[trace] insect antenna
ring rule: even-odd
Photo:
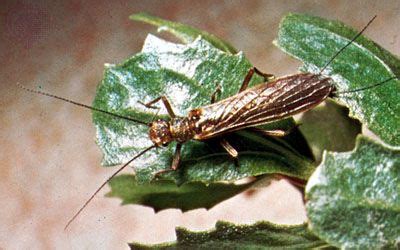
[[[29,92],[46,96],[60,100],[85,108],[95,111],[99,112],[115,117],[131,121],[140,124],[144,125],[149,126],[149,123],[145,122],[126,116],[121,115],[104,110],[97,108],[71,100],[58,96],[45,92],[28,88],[18,83],[17,82],[17,86]]]
[[[356,34],[349,42],[334,54],[322,68],[316,76],[322,74],[322,73],[329,65],[335,59],[349,46],[360,36],[361,36],[364,31],[370,26],[372,22],[376,19],[377,15],[374,15],[369,21],[363,28],[363,29]],[[331,95],[332,96],[339,96],[337,95],[352,93],[361,91],[366,90],[380,86],[390,81],[395,79],[399,79],[399,77],[395,76],[393,76],[381,82],[377,83],[367,86],[356,89],[351,90],[347,90],[338,92],[339,91],[333,91]]]
[[[364,27],[361,31],[356,34],[349,42],[338,51],[334,54],[334,56],[330,58],[330,59],[322,68],[319,73],[319,74],[323,74],[322,73],[336,57],[344,50],[356,40],[370,25],[376,18],[377,16],[376,14]]]
[[[84,204],[74,215],[67,223],[64,228],[65,231],[70,225],[86,207],[93,199],[104,186],[114,177],[119,173],[132,162],[139,157],[148,151],[156,147],[157,146],[153,145],[145,149],[136,155],[130,160],[127,162],[116,171],[105,181],[100,185],[92,195]]]
[[[386,83],[396,79],[399,80],[399,78],[397,77],[391,77],[381,82],[367,86],[356,89],[349,90],[337,92],[336,91],[332,92],[333,97],[334,96],[338,96],[339,95],[351,93],[367,90],[373,88],[378,87]]]
[[[160,111],[160,110],[159,108],[156,114],[154,114],[154,116],[152,118],[152,123],[155,121]]]

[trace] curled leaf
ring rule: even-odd
[[[400,80],[392,80],[380,86],[345,94],[339,93],[351,90],[361,89],[384,81],[395,76],[400,77],[400,60],[364,36],[360,37],[335,58],[322,73],[327,75],[333,79],[339,96],[337,100],[349,108],[351,116],[359,120],[383,140],[387,143],[393,145],[400,145]],[[304,63],[302,70],[310,72],[319,73],[328,61],[354,37],[358,32],[338,21],[329,21],[321,18],[298,14],[288,14],[281,22],[278,37],[275,43],[282,50],[300,60]]]
[[[310,178],[306,188],[306,196],[308,201],[306,205],[307,213],[312,231],[322,239],[335,246],[349,248],[399,248],[400,222],[400,148],[395,148],[384,146],[365,137],[359,136],[355,151],[344,153],[325,153],[321,164]]]

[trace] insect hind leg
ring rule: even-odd
[[[283,137],[291,133],[292,132],[302,124],[295,124],[295,125],[286,130],[277,129],[271,130],[266,130],[255,127],[252,127],[248,128],[248,130],[264,135],[268,136]]]
[[[275,79],[275,75],[267,73],[265,73],[261,71],[258,68],[254,67],[253,68],[254,70],[256,74],[257,74],[262,77],[263,77],[265,82],[269,82]]]
[[[221,139],[220,142],[221,145],[227,152],[229,154],[233,160],[235,165],[238,166],[239,166],[238,157],[238,153],[236,149],[225,139]]]
[[[265,82],[268,82],[274,79],[276,77],[272,74],[263,73],[255,67],[252,67],[248,72],[238,92],[239,93],[243,91],[248,88],[248,86],[255,72],[258,75],[263,77]]]
[[[296,125],[286,130],[277,129],[273,130],[267,130],[256,128],[249,128],[249,130],[260,134],[268,136],[283,137],[291,133],[294,129],[298,127],[300,125]]]
[[[217,95],[221,94],[221,86],[219,85],[218,84],[216,89],[211,96],[210,104],[211,102],[211,104],[216,102],[217,96]]]
[[[248,88],[248,86],[254,74],[255,73],[263,77],[265,82],[268,82],[274,79],[276,77],[272,74],[264,73],[259,70],[255,67],[252,67],[248,72],[238,92],[239,93],[243,91]],[[221,86],[219,85],[218,84],[216,89],[211,96],[211,104],[216,102],[217,96],[217,95],[221,94]]]

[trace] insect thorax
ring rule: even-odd
[[[155,121],[151,123],[149,131],[149,136],[152,142],[157,146],[167,146],[170,142],[175,141],[182,143],[186,142],[194,137],[196,133],[199,133],[199,129],[197,126],[197,122],[200,117],[201,111],[197,109],[190,111],[187,117],[179,117],[173,118],[168,121],[160,119]]]
[[[192,110],[187,117],[182,117],[174,118],[170,120],[170,130],[172,138],[178,142],[182,143],[192,139],[199,130],[196,125],[199,118],[198,116],[193,113],[196,110]]]

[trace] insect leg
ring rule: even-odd
[[[267,82],[275,78],[275,76],[271,74],[264,73],[259,70],[255,67],[252,67],[248,72],[238,92],[240,93],[241,92],[245,90],[248,86],[254,74],[255,73],[263,77],[265,78],[263,79]]]
[[[263,134],[271,136],[282,137],[290,133],[289,131],[279,130],[265,130],[261,131]]]
[[[172,162],[171,167],[168,169],[161,170],[155,173],[154,176],[157,177],[162,174],[169,172],[174,171],[177,169],[178,169],[180,161],[181,155],[181,153],[182,143],[178,143],[176,146],[174,156]]]
[[[271,136],[282,137],[287,135],[291,133],[293,130],[294,129],[300,125],[297,125],[287,130],[278,130],[280,129],[272,130],[265,130],[257,128],[249,128],[249,130],[259,133],[263,134],[264,135]]]
[[[248,86],[255,71],[255,67],[254,67],[250,69],[247,74],[238,92],[240,93],[241,92],[245,90]]]
[[[223,148],[227,151],[229,155],[235,159],[237,159],[238,155],[238,153],[236,149],[234,148],[233,147],[226,139],[221,139],[220,143]]]
[[[262,72],[255,67],[253,67],[256,74],[258,74],[258,75],[263,77],[266,82],[268,82],[274,79],[275,79],[275,75]]]
[[[252,128],[251,130],[264,135],[271,136],[282,137],[290,133],[290,130],[286,131],[277,129],[278,130],[265,130],[256,128]]]
[[[217,96],[217,95],[221,93],[221,86],[219,85],[218,84],[216,89],[211,96],[211,104],[214,103],[215,103]]]
[[[238,153],[236,149],[225,139],[221,139],[220,142],[221,146],[225,149],[232,158],[234,161],[235,166],[239,167],[238,154]]]
[[[171,118],[175,118],[176,116],[169,101],[166,96],[163,95],[147,103],[142,103],[144,102],[138,101],[138,102],[148,108],[157,108],[153,106],[151,106],[155,103],[161,100],[167,110],[167,111]]]
[[[263,77],[266,82],[270,81],[275,78],[275,76],[271,74],[264,73],[258,70],[257,68],[253,67],[248,72],[243,82],[239,91],[237,92],[241,92],[246,89],[247,89],[249,82],[250,82],[253,75],[255,73]],[[221,93],[221,86],[217,84],[217,88],[213,93],[211,97],[211,104],[214,103],[215,103],[217,95]]]
[[[181,152],[182,144],[180,143],[179,142],[176,146],[174,156],[171,167],[171,170],[176,170],[179,166],[181,156]]]

